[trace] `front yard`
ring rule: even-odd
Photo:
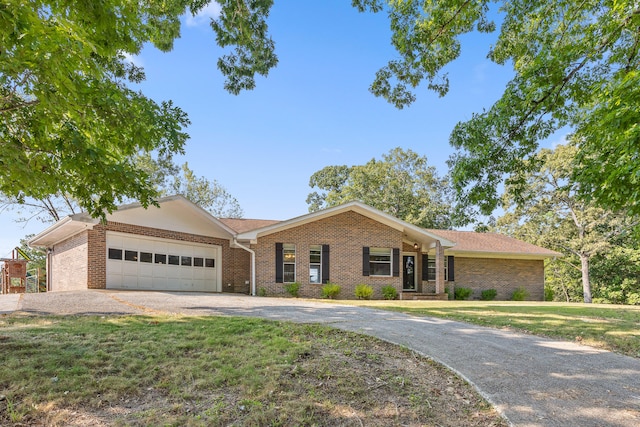
[[[300,425],[385,426],[389,425],[506,426],[505,422],[473,388],[445,368],[406,349],[368,337],[320,326],[228,317],[150,316],[106,316],[30,317],[10,315],[0,319],[0,425],[95,426],[140,426],[155,425],[178,426],[296,426]]]

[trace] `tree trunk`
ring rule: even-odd
[[[592,303],[592,299],[590,283],[589,270],[589,255],[581,253],[580,255],[581,265],[581,270],[583,290],[584,300],[585,303]]]

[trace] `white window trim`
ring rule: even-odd
[[[296,261],[297,256],[296,252],[296,248],[295,244],[283,244],[283,283],[295,283],[297,274]],[[285,269],[287,265],[293,265],[293,280],[291,281],[286,280],[286,275],[287,273]],[[287,250],[293,249],[293,262],[287,262],[286,257]]]
[[[311,268],[317,266],[318,276],[318,281],[311,281],[311,274],[309,274],[309,284],[322,284],[322,245],[310,245],[309,252],[309,273],[311,273]],[[311,262],[311,254],[312,250],[318,252],[320,258],[319,262]]]
[[[369,261],[370,277],[392,277],[393,273],[393,248],[370,247],[369,252]],[[378,264],[389,264],[389,274],[373,274],[374,269],[372,267],[373,263]],[[371,259],[377,250],[377,254],[381,255],[383,249],[385,251],[384,255],[387,255],[386,251],[388,250],[389,262],[383,261],[372,261]]]
[[[448,280],[448,271],[449,259],[449,255],[445,255],[444,258],[444,281],[447,282]],[[434,265],[433,269],[435,274],[433,275],[437,277],[437,271],[435,271],[435,255],[432,257],[429,253],[428,256],[428,261],[432,260],[433,258]],[[437,280],[435,279],[430,279],[427,281],[431,282],[435,282]],[[429,269],[428,265],[427,268]]]

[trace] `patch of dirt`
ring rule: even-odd
[[[447,426],[455,427],[492,426],[507,426],[506,422],[473,388],[447,369],[407,349],[368,337],[339,331],[329,331],[319,338],[291,364],[269,367],[276,371],[275,379],[266,390],[242,390],[236,387],[201,390],[189,398],[172,396],[160,389],[148,388],[133,396],[120,397],[117,401],[106,402],[97,397],[83,407],[57,407],[55,403],[35,408],[18,423],[11,424],[11,409],[5,400],[0,402],[0,425],[47,426],[121,426],[172,425],[199,426],[291,426],[306,425],[329,426]]]

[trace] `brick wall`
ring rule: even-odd
[[[93,289],[106,289],[106,232],[111,231],[158,238],[169,239],[184,242],[190,242],[222,246],[222,259],[218,260],[222,268],[222,279],[221,288],[223,292],[234,292],[249,293],[249,285],[244,283],[250,279],[250,260],[249,253],[243,249],[231,248],[229,240],[159,229],[114,222],[109,222],[105,225],[96,225],[92,230],[88,231],[88,274],[86,280],[86,287]]]
[[[82,290],[87,289],[88,241],[88,235],[86,231],[78,234],[56,245],[51,254],[51,291],[59,291]]]
[[[283,283],[275,283],[275,243],[296,244],[296,281],[301,284],[300,297],[321,297],[322,284],[310,284],[309,279],[309,257],[311,245],[330,245],[330,281],[341,286],[340,298],[353,300],[356,285],[363,283],[370,285],[374,288],[374,298],[382,298],[381,287],[385,285],[393,285],[400,293],[402,288],[402,277],[374,277],[362,275],[362,252],[364,247],[402,248],[402,233],[394,229],[354,212],[348,212],[259,238],[257,244],[252,246],[256,253],[256,277],[257,289],[264,288],[268,295],[287,295]]]
[[[455,257],[455,287],[471,288],[474,292],[471,299],[479,299],[482,290],[489,289],[497,289],[497,300],[509,300],[516,289],[523,286],[529,293],[529,300],[541,301],[544,297],[544,261],[538,260],[499,259],[481,258],[473,258]]]

